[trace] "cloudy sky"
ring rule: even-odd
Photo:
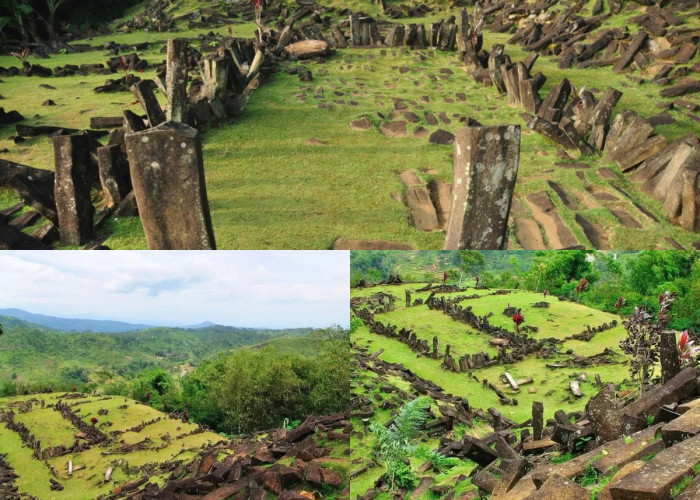
[[[347,327],[349,320],[349,253],[341,251],[282,251],[150,252],[146,251],[10,252],[0,252],[0,308],[19,308],[33,313],[70,318],[105,319],[159,325],[193,325],[206,321],[225,325],[247,327],[324,327],[337,324]]]

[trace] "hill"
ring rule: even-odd
[[[8,384],[30,384],[36,389],[49,382],[62,384],[66,387],[89,382],[102,383],[108,380],[131,375],[147,368],[159,367],[178,375],[217,353],[267,341],[278,336],[306,336],[312,329],[267,330],[217,326],[188,329],[161,327],[134,332],[113,334],[105,333],[69,333],[61,332],[30,323],[0,317],[5,333],[0,339],[0,378]]]
[[[0,399],[0,497],[11,499],[29,497],[62,500],[92,500],[98,498],[149,498],[161,491],[163,497],[174,498],[186,491],[189,495],[202,494],[218,489],[239,492],[238,499],[256,494],[275,499],[285,490],[323,492],[327,499],[339,498],[347,483],[347,461],[342,458],[342,440],[328,438],[342,417],[310,417],[296,434],[283,429],[230,440],[183,420],[182,414],[167,415],[135,401],[121,397],[99,397],[76,393],[51,393]],[[298,435],[305,439],[307,454],[303,463],[296,460]],[[328,429],[328,433],[315,430],[316,422]],[[275,447],[272,455],[266,446]],[[318,456],[307,456],[312,451]]]
[[[0,316],[5,316],[12,317],[23,320],[27,322],[57,330],[71,332],[92,332],[115,333],[121,333],[141,330],[152,327],[155,325],[135,324],[117,321],[70,318],[63,318],[33,313],[18,309],[12,308],[10,309],[0,309]]]

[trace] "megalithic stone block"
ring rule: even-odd
[[[54,191],[62,245],[71,245],[75,246],[87,243],[92,237],[94,208],[91,202],[90,192],[91,166],[89,137],[84,135],[75,135],[55,136],[53,140],[56,173]]]
[[[666,383],[678,374],[681,370],[680,363],[680,357],[677,344],[676,343],[676,336],[674,331],[662,331],[660,338],[660,358],[662,374],[662,383]]]
[[[504,249],[507,243],[506,230],[518,170],[520,147],[520,128],[517,124],[491,127],[466,127],[457,132],[455,139],[455,148],[453,172],[453,198],[444,249]]]
[[[130,88],[131,90],[136,96],[146,113],[151,127],[154,127],[166,121],[166,117],[154,93],[156,86],[155,82],[152,80],[141,80]]]
[[[216,249],[205,184],[201,140],[197,129],[175,122],[166,122],[155,128],[125,135],[134,193],[150,249]]]
[[[98,157],[100,182],[109,206],[113,207],[120,204],[121,202],[132,189],[128,163],[119,145],[113,145],[98,148],[97,153]]]
[[[167,43],[167,57],[166,84],[168,104],[167,118],[169,121],[184,122],[186,116],[188,103],[187,92],[187,85],[188,63],[187,59],[188,47],[187,41],[182,39],[170,39]]]

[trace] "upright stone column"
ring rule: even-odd
[[[94,208],[91,202],[90,191],[91,167],[89,137],[84,135],[67,135],[54,137],[53,141],[56,173],[54,191],[62,245],[78,246],[87,243],[92,237]]]
[[[662,331],[660,338],[660,356],[662,376],[662,383],[665,383],[677,375],[681,371],[679,355],[679,351],[676,342],[676,336],[674,331]]]
[[[542,439],[542,433],[544,424],[544,420],[543,413],[544,412],[543,403],[534,401],[532,404],[532,413],[533,435],[533,439],[537,441]]]
[[[410,307],[411,303],[411,291],[408,289],[405,290],[406,306],[407,308]]]
[[[466,127],[457,132],[455,139],[455,148],[453,172],[453,198],[444,249],[448,250],[459,249],[503,249],[507,246],[506,229],[518,170],[520,145],[520,127],[515,125],[488,127]]]
[[[206,192],[200,135],[197,130],[184,124],[173,122],[166,122],[155,128],[125,135],[134,193],[150,249],[215,249],[214,236]]]
[[[187,59],[188,45],[187,41],[182,39],[169,39],[167,45],[167,58],[166,81],[168,105],[167,119],[170,121],[181,122],[185,122],[188,102],[187,95],[187,85],[188,63]]]

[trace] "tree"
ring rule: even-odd
[[[0,324],[0,335],[3,335],[4,332],[3,331],[2,324]]]
[[[371,430],[377,440],[375,448],[379,461],[383,463],[386,471],[386,478],[393,491],[396,487],[405,488],[413,488],[418,480],[405,462],[409,456],[417,451],[417,447],[411,443],[420,428],[427,418],[427,410],[430,406],[431,399],[424,396],[415,399],[405,404],[396,416],[392,425],[388,428],[378,423],[372,424]]]
[[[459,255],[460,262],[459,264],[460,268],[464,273],[468,275],[475,271],[479,269],[484,265],[486,261],[484,256],[482,252],[473,250],[460,250]]]

